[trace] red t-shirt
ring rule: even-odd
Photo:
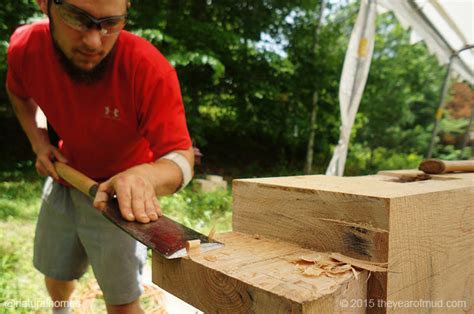
[[[191,142],[187,128],[179,84],[175,70],[152,44],[141,38],[125,31],[120,34],[115,47],[115,56],[108,65],[107,72],[102,80],[92,85],[76,84],[64,71],[55,54],[49,29],[49,21],[45,20],[21,27],[12,35],[8,51],[8,68],[7,83],[9,91],[21,98],[32,97],[43,111],[51,125],[62,140],[61,150],[71,166],[97,180],[104,180],[132,166],[152,161],[171,151],[191,147]]]

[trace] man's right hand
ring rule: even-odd
[[[15,113],[19,121],[29,140],[33,150],[36,155],[36,161],[35,166],[37,171],[40,175],[53,177],[56,180],[60,180],[53,164],[54,161],[59,161],[67,163],[66,158],[60,153],[59,149],[51,144],[48,135],[46,118],[44,114],[32,98],[21,98],[10,92],[7,85],[7,93],[11,101]]]
[[[36,160],[35,167],[38,173],[43,176],[51,176],[53,179],[58,180],[60,179],[55,169],[54,165],[54,161],[59,161],[67,164],[67,159],[62,155],[58,148],[54,146],[49,143],[45,143],[39,147],[34,150],[37,156]]]

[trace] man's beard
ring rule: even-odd
[[[65,54],[60,47],[53,35],[54,23],[50,17],[50,33],[52,38],[53,46],[57,56],[58,60],[62,66],[65,71],[73,81],[79,84],[91,85],[103,79],[106,73],[107,67],[112,57],[114,49],[102,60],[91,70],[87,71],[84,70],[75,65]]]

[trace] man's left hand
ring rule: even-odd
[[[162,215],[159,202],[156,196],[153,184],[145,177],[143,169],[143,164],[129,169],[120,173],[106,181],[100,184],[94,201],[93,206],[100,210],[105,210],[105,204],[108,200],[116,195],[121,213],[124,218],[129,221],[137,221],[143,223],[148,223],[151,221],[155,221]]]

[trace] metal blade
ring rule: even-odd
[[[185,245],[188,240],[201,240],[201,252],[219,248],[225,244],[211,240],[206,236],[175,221],[164,216],[161,217],[156,221],[148,223],[132,222],[126,221],[121,215],[119,208],[117,199],[113,199],[108,201],[106,209],[103,213],[105,217],[144,245],[168,259],[172,259],[187,256]]]

